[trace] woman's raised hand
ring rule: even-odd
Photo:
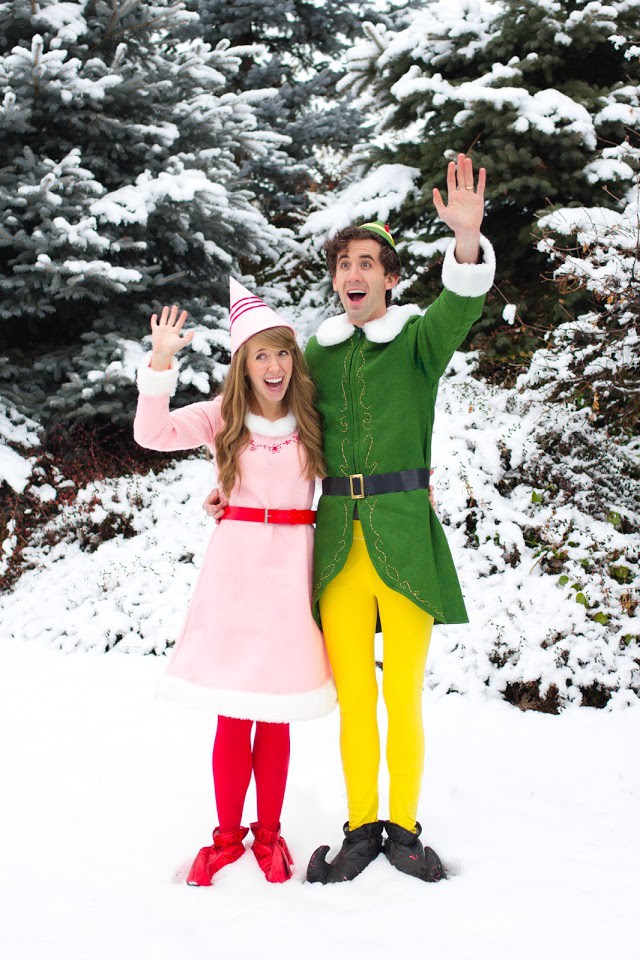
[[[166,370],[170,368],[175,354],[193,339],[196,331],[188,331],[182,336],[181,332],[188,315],[187,311],[179,311],[177,304],[170,307],[164,305],[160,317],[153,313],[150,322],[152,337],[152,347],[151,368],[155,370]]]

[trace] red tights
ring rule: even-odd
[[[241,822],[245,798],[253,770],[256,784],[257,806],[257,821],[262,828],[273,831],[278,830],[287,780],[290,750],[289,725],[284,723],[257,722],[252,748],[251,737],[253,721],[219,716],[212,757],[214,786],[220,829],[224,831],[239,829]]]

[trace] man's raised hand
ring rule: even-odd
[[[478,241],[484,212],[484,191],[486,179],[485,167],[480,169],[475,188],[472,159],[460,153],[456,162],[450,162],[447,171],[447,203],[445,204],[438,188],[433,189],[433,199],[438,215],[456,235],[455,255],[459,262],[476,263],[479,251]]]

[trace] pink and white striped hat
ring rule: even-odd
[[[295,336],[295,330],[290,322],[281,317],[270,308],[258,297],[251,293],[234,278],[230,276],[230,319],[231,353],[232,357],[244,342],[257,333],[276,327],[285,327],[293,331]]]

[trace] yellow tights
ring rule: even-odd
[[[387,760],[390,778],[389,814],[391,820],[409,830],[415,827],[424,758],[424,734],[422,720],[422,688],[433,618],[381,580],[369,558],[360,523],[354,520],[354,541],[344,568],[325,590],[320,601],[323,630],[337,688],[340,711],[340,747],[348,800],[349,828],[353,829],[378,819],[378,776],[380,760],[380,741],[377,720],[378,689],[375,669],[374,642],[376,616],[379,609],[384,642],[382,687],[388,717]]]

